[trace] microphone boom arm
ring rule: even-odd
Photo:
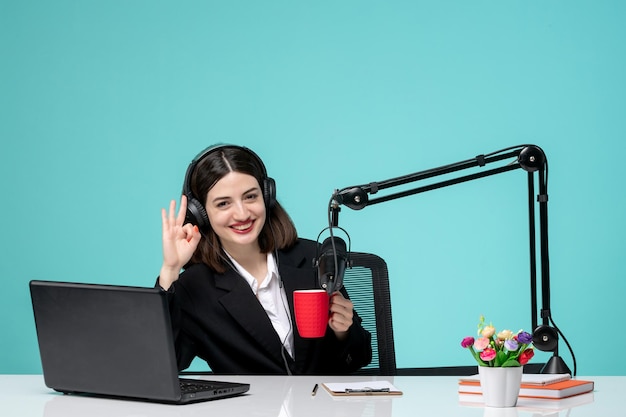
[[[471,159],[382,181],[343,188],[334,192],[329,206],[333,227],[338,227],[338,215],[341,204],[354,210],[360,210],[368,206],[401,198],[518,169],[522,169],[528,172],[528,194],[530,251],[531,323],[533,330],[548,328],[551,317],[550,306],[550,287],[547,216],[547,159],[542,149],[535,145],[522,145],[483,155],[479,155]],[[368,196],[376,194],[381,190],[411,183],[476,167],[483,167],[491,163],[515,157],[516,161],[503,166],[430,184],[372,199]],[[542,326],[538,328],[537,310],[536,233],[534,197],[535,198],[534,172],[538,172],[539,188],[537,199],[539,205],[541,258]],[[569,368],[561,361],[552,372],[569,373]],[[553,340],[548,340],[548,346],[557,342]],[[553,334],[548,332],[548,336],[542,336],[552,338]],[[557,354],[554,347],[555,357]]]
[[[515,164],[457,178],[432,184],[425,186],[372,199],[369,199],[368,194],[374,194],[374,192],[368,190],[374,189],[377,191],[381,189],[391,187],[388,185],[384,187],[371,185],[365,186],[349,187],[337,192],[334,197],[337,202],[353,209],[358,210],[368,206],[432,190],[493,175],[517,169],[520,167],[516,162]],[[418,178],[411,181],[417,181],[424,178]],[[401,185],[405,183],[399,183],[395,185]],[[375,185],[380,183],[371,183]]]

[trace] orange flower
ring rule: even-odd
[[[488,326],[484,326],[481,332],[481,334],[483,337],[490,338],[494,335],[495,331],[495,327],[494,327],[490,325],[486,325]]]

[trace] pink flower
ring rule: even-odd
[[[486,348],[480,353],[480,357],[482,360],[487,362],[493,360],[496,356],[496,351],[492,348]]]
[[[534,350],[532,349],[527,349],[523,352],[522,352],[518,358],[520,365],[525,365],[534,355]]]
[[[481,337],[474,342],[474,348],[479,351],[481,351],[488,347],[490,342],[490,339],[486,337]]]
[[[472,337],[466,337],[462,340],[461,345],[463,348],[467,348],[473,345],[474,343],[474,338]]]

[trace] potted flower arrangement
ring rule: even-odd
[[[534,350],[532,346],[532,335],[522,330],[515,333],[509,330],[503,330],[498,332],[492,324],[486,324],[484,316],[481,316],[478,326],[478,339],[470,336],[463,338],[461,347],[468,349],[480,367],[478,367],[485,405],[499,407],[510,407],[516,404],[522,377],[523,367],[534,355]]]
[[[515,333],[509,330],[503,330],[497,333],[495,327],[491,324],[485,324],[485,318],[481,315],[478,327],[478,334],[480,337],[476,339],[470,336],[464,338],[461,343],[461,347],[469,349],[479,366],[488,367],[517,367],[525,365],[534,355],[534,350],[531,345],[532,341],[532,335],[526,332],[521,330]]]

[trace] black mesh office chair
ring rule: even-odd
[[[357,374],[372,375],[460,376],[472,375],[477,373],[477,365],[463,366],[442,366],[436,367],[402,368],[398,369],[396,365],[395,348],[393,333],[389,283],[387,265],[383,259],[374,254],[358,252],[350,252],[350,258],[353,263],[353,267],[345,270],[344,283],[357,312],[362,319],[362,326],[372,334],[373,359],[370,365],[358,371]],[[543,363],[524,365],[524,373],[540,373]]]
[[[357,372],[358,374],[375,375],[397,375],[390,296],[387,265],[384,260],[377,255],[359,252],[350,252],[350,258],[353,267],[345,270],[344,283],[357,312],[362,319],[362,326],[371,333],[373,355],[371,364]]]

